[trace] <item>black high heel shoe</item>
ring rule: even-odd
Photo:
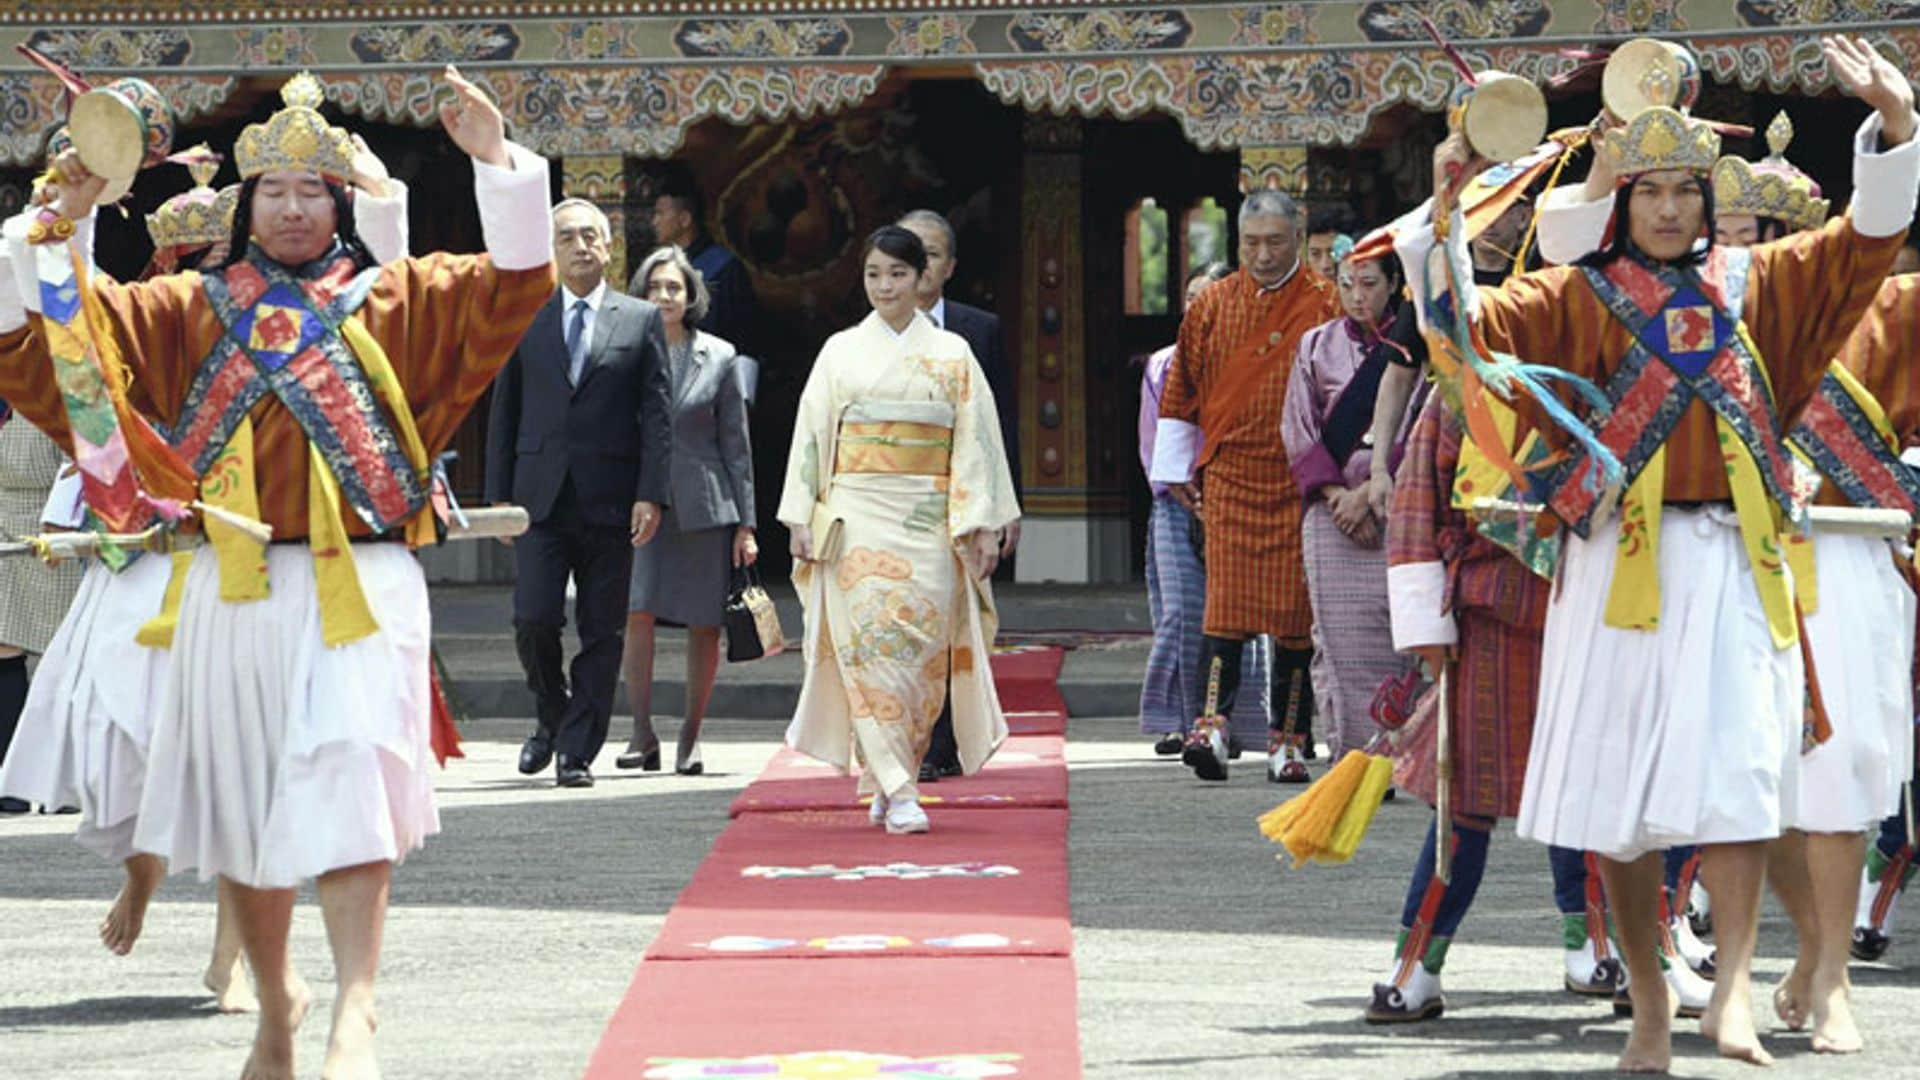
[[[660,746],[656,744],[652,749],[642,752],[629,752],[620,754],[616,759],[616,768],[624,770],[631,770],[637,768],[645,772],[661,772],[662,763]]]
[[[704,774],[704,764],[699,755],[697,747],[690,760],[684,763],[676,762],[674,773],[681,776],[700,776]]]

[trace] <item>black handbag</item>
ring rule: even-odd
[[[773,656],[785,651],[786,643],[774,603],[762,585],[756,566],[733,568],[728,598],[722,614],[727,640],[727,658],[729,662],[745,662]]]

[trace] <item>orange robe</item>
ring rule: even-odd
[[[419,434],[430,457],[444,448],[555,287],[551,263],[527,270],[499,271],[488,256],[439,254],[387,263],[356,316],[387,353],[413,412]],[[225,332],[194,272],[190,271],[125,286],[98,275],[92,282],[105,307],[130,380],[129,401],[137,410],[171,429],[197,370]],[[296,419],[271,393],[252,407],[261,520],[272,527],[275,540],[302,539],[308,534],[308,438]],[[0,336],[0,398],[70,451],[69,421],[39,327],[41,316],[33,312],[25,326]],[[371,534],[365,522],[343,501],[340,517],[354,538]]]
[[[1267,633],[1289,647],[1304,647],[1310,633],[1311,615],[1301,543],[1302,505],[1281,436],[1282,406],[1301,336],[1338,314],[1332,285],[1303,265],[1277,289],[1262,290],[1244,269],[1205,289],[1182,318],[1177,355],[1162,394],[1160,417],[1197,425],[1206,443],[1195,464],[1195,477],[1204,477],[1203,515],[1207,585],[1204,633],[1233,639]]]
[[[1830,359],[1841,348],[1872,301],[1902,242],[1904,233],[1872,239],[1854,231],[1850,218],[1840,217],[1822,227],[1754,247],[1742,318],[1766,370],[1778,418],[1794,417],[1816,391]],[[1607,308],[1577,267],[1557,267],[1508,279],[1502,286],[1479,289],[1479,326],[1489,347],[1537,363],[1550,363],[1604,386],[1631,347],[1631,333]],[[1711,407],[1698,398],[1689,405],[1666,441],[1665,501],[1726,501],[1732,497]],[[1533,407],[1520,409],[1552,441],[1556,431]]]

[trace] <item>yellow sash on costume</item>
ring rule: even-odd
[[[1743,542],[1775,647],[1784,649],[1799,640],[1793,592],[1789,582],[1778,517],[1764,487],[1759,468],[1744,444],[1716,417],[1716,425]],[[1627,629],[1657,629],[1661,600],[1657,553],[1664,488],[1665,448],[1657,451],[1631,486],[1621,508],[1622,520],[1614,570],[1605,613],[1606,625]]]
[[[341,511],[339,483],[318,447],[309,443],[308,542],[313,558],[324,645],[334,648],[377,633],[378,627],[360,583]],[[394,420],[396,435],[409,462],[424,478],[429,469],[427,454],[402,387],[385,351],[355,315],[344,321],[339,328],[346,345],[360,363],[373,390]],[[203,501],[251,519],[259,519],[251,419],[244,418],[200,483]],[[204,519],[207,536],[219,563],[222,601],[242,602],[268,596],[265,546],[208,514]],[[163,612],[140,629],[141,643],[167,647],[177,623],[185,563],[177,556]],[[404,538],[411,549],[433,542],[436,535],[430,503],[407,519]]]
[[[141,646],[164,649],[171,648],[177,626],[185,580],[193,558],[192,551],[179,551],[169,555],[171,564],[169,580],[164,593],[161,612],[141,626],[134,637]]]
[[[1797,640],[1793,591],[1788,588],[1785,562],[1791,557],[1796,581],[1801,581],[1800,549],[1806,549],[1802,603],[1806,602],[1813,587],[1810,544],[1783,543],[1777,515],[1766,492],[1757,461],[1717,416],[1716,425],[1743,540],[1775,645],[1783,649]],[[1620,628],[1652,630],[1658,627],[1661,597],[1658,570],[1658,545],[1665,486],[1665,448],[1653,454],[1622,500],[1615,566],[1604,616],[1606,624]],[[1451,496],[1454,508],[1471,512],[1475,498],[1493,496],[1508,487],[1508,474],[1482,451],[1473,438],[1463,439]],[[1514,410],[1491,395],[1485,395],[1489,416],[1504,445],[1511,446],[1518,421]],[[1528,460],[1527,447],[1523,446],[1518,460]]]

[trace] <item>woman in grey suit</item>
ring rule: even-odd
[[[675,772],[687,776],[704,772],[697,754],[698,736],[717,676],[721,622],[732,569],[757,561],[752,460],[747,413],[734,346],[694,327],[705,314],[710,299],[702,277],[679,247],[662,247],[647,256],[629,286],[659,308],[667,336],[673,404],[671,500],[653,542],[635,551],[623,665],[635,722],[628,749],[615,760],[619,768],[660,769],[660,743],[651,718],[656,625],[686,626],[689,637],[685,722],[678,738]]]

